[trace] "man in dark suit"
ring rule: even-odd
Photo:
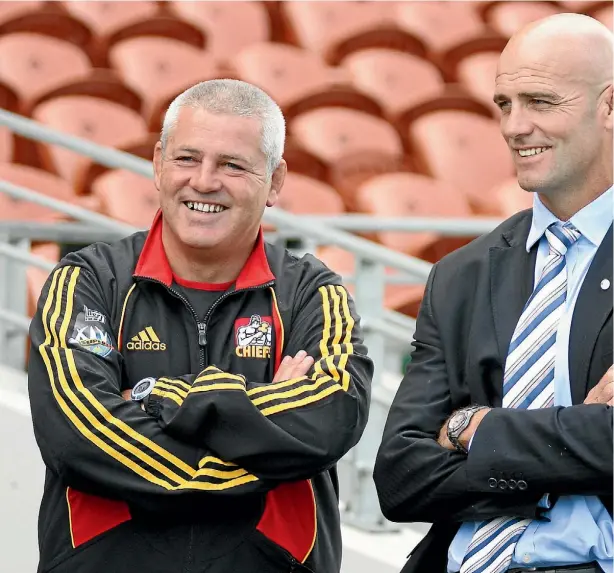
[[[441,260],[431,271],[417,323],[413,357],[392,405],[375,466],[374,476],[383,512],[390,521],[434,523],[426,538],[414,549],[403,573],[500,573],[504,571],[564,571],[612,573],[612,446],[612,166],[612,33],[587,16],[562,14],[531,24],[512,38],[501,55],[496,78],[495,101],[501,109],[501,131],[513,155],[520,187],[534,194],[534,208],[509,218],[495,230]]]

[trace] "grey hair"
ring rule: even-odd
[[[261,149],[266,158],[267,172],[269,178],[279,165],[283,155],[285,142],[285,120],[282,112],[278,105],[269,95],[259,88],[253,85],[242,81],[231,79],[215,79],[202,82],[189,88],[177,96],[170,104],[165,114],[161,135],[161,145],[164,152],[170,134],[177,123],[180,109],[184,107],[201,108],[212,113],[256,118],[260,120],[262,136],[261,141]]]

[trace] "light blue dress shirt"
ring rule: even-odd
[[[605,573],[614,573],[613,559],[614,555],[613,526],[612,519],[597,496],[561,496],[553,507],[544,513],[545,520],[534,520],[523,533],[516,546],[510,567],[540,567],[581,564],[596,561]],[[566,262],[568,271],[567,296],[564,312],[560,320],[557,335],[554,385],[555,397],[554,401],[556,406],[572,406],[569,377],[568,350],[573,311],[581,286],[597,250],[614,219],[613,187],[569,219],[581,233],[581,237],[566,252]],[[559,220],[543,204],[535,193],[533,209],[533,219],[526,246],[527,252],[539,241],[536,263],[534,285],[537,282],[549,251],[548,243],[544,235],[547,226]],[[464,522],[453,541],[448,551],[448,572],[458,572],[473,535],[480,522]],[[540,502],[541,507],[550,507],[546,496]]]

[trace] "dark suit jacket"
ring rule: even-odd
[[[373,474],[384,516],[395,522],[434,522],[426,538],[415,548],[403,572],[420,573],[445,573],[448,548],[462,521],[481,520],[504,515],[538,517],[537,503],[544,493],[598,495],[612,514],[613,445],[612,434],[612,408],[604,405],[584,405],[582,400],[612,364],[612,285],[605,291],[599,286],[604,278],[612,282],[612,231],[611,227],[591,264],[575,306],[571,332],[569,366],[573,406],[531,410],[502,409],[503,371],[509,343],[525,303],[532,291],[537,247],[526,253],[526,240],[532,220],[531,209],[513,216],[493,231],[441,260],[431,271],[418,319],[413,357],[392,405]],[[436,441],[440,428],[452,412],[471,403],[496,407],[481,422],[469,456],[442,448]],[[512,480],[526,482],[526,489],[504,487]]]

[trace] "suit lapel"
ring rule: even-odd
[[[503,390],[503,372],[510,342],[516,325],[526,302],[531,294],[533,287],[537,245],[528,254],[526,251],[526,242],[532,219],[532,211],[529,211],[526,217],[522,218],[515,227],[502,236],[505,246],[491,247],[489,252],[490,262],[490,278],[492,313],[501,366],[501,374],[498,380],[492,380],[496,387],[494,395],[498,398],[498,403],[494,406],[501,406]]]
[[[580,403],[586,398],[590,360],[596,340],[603,325],[613,308],[612,300],[613,278],[612,261],[613,255],[612,238],[613,238],[611,226],[601,244],[590,266],[579,293],[574,309],[571,327],[569,350],[569,366],[572,401],[574,405]],[[601,284],[604,279],[608,279],[610,286],[605,290],[601,289]]]

